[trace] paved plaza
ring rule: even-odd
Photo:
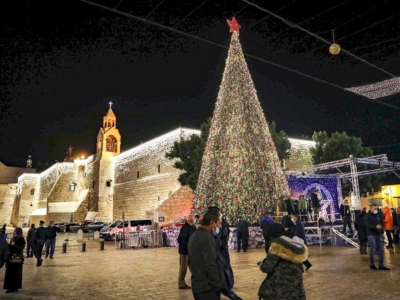
[[[99,240],[86,240],[86,251],[81,253],[81,241],[76,241],[76,235],[71,234],[72,240],[68,242],[67,253],[62,253],[63,234],[58,237],[56,253],[53,260],[45,259],[42,267],[35,267],[36,259],[26,259],[23,272],[23,288],[17,294],[6,294],[3,289],[0,294],[0,299],[33,299],[37,300],[86,299],[90,300],[127,299],[161,300],[166,299],[186,300],[193,299],[191,290],[181,290],[177,289],[178,263],[178,248],[116,249],[113,242],[105,242],[105,250],[101,252]],[[400,248],[385,252],[385,265],[392,269],[388,271],[374,271],[369,269],[368,255],[360,255],[358,249],[351,246],[310,245],[309,250],[310,254],[309,259],[314,266],[304,274],[305,289],[308,300],[389,299],[400,299]],[[249,249],[248,253],[231,251],[231,259],[236,281],[234,291],[245,300],[258,300],[257,291],[265,275],[260,272],[256,263],[264,258],[264,249]],[[0,279],[2,285],[5,271],[3,267],[0,271]],[[190,286],[190,273],[188,272],[187,282]]]

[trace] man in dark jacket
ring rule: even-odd
[[[365,207],[361,209],[359,213],[355,212],[355,222],[354,224],[357,231],[357,235],[359,240],[360,248],[360,254],[367,254],[367,241],[368,241],[366,229],[364,219],[364,217],[367,212],[367,211],[366,207]]]
[[[50,223],[48,227],[47,228],[47,234],[46,249],[46,253],[45,258],[49,257],[50,255],[50,259],[53,259],[55,248],[55,247],[57,232],[61,232],[59,228],[54,226],[54,221],[50,221]]]
[[[261,230],[262,228],[262,233],[264,238],[265,244],[265,250],[267,254],[268,252],[268,251],[270,244],[270,240],[267,234],[267,230],[269,226],[269,225],[273,223],[273,221],[269,216],[269,214],[264,214],[261,220],[260,225]]]
[[[181,289],[189,289],[192,288],[185,283],[185,277],[187,272],[188,262],[188,243],[190,237],[196,229],[194,225],[194,215],[189,215],[184,225],[182,226],[177,240],[179,245],[179,251],[180,260],[179,265],[178,288]]]
[[[202,220],[202,225],[193,234],[189,240],[188,248],[189,266],[191,273],[192,290],[195,300],[220,300],[220,297],[222,286],[221,276],[218,269],[217,262],[217,255],[215,238],[213,237],[212,233],[216,234],[221,225],[222,221],[220,213],[216,210],[209,210],[204,216]]]
[[[2,229],[0,229],[0,270],[6,262],[9,255],[9,250],[8,245],[6,239],[6,235],[2,233]]]
[[[370,211],[364,216],[364,220],[366,228],[368,243],[370,247],[370,251],[369,255],[370,261],[370,269],[377,270],[391,270],[383,265],[384,257],[383,239],[384,237],[383,222],[383,218],[378,214],[377,205],[373,204],[370,207]],[[375,252],[379,252],[379,268],[376,267],[374,261],[374,256]]]
[[[222,216],[222,222],[221,227],[218,233],[214,232],[213,234],[215,239],[216,239],[217,261],[218,268],[220,273],[223,287],[221,293],[227,297],[232,300],[243,300],[232,290],[234,283],[234,276],[232,268],[230,264],[230,258],[228,244],[230,231],[228,222]],[[219,207],[214,206],[207,208],[210,210],[215,209],[220,213]]]
[[[293,238],[295,236],[301,238],[306,244],[306,238],[304,225],[303,224],[299,218],[300,217],[296,214],[293,214],[291,217],[291,224],[292,222],[291,231],[291,236],[289,237]],[[308,260],[303,261],[303,263],[306,267],[306,272],[312,265]]]
[[[319,190],[317,188],[311,195],[311,202],[313,210],[313,217],[315,222],[318,222],[319,218],[320,206],[320,199],[318,198],[318,194]]]
[[[34,238],[35,230],[36,232],[35,224],[31,224],[31,228],[28,231],[26,240],[27,244],[27,258],[32,257],[33,257]]]
[[[37,261],[37,262],[36,266],[40,266],[42,265],[42,261],[41,257],[43,249],[44,246],[47,239],[47,228],[44,227],[45,222],[44,221],[40,221],[40,225],[39,226],[36,230],[34,238],[34,256],[36,257]]]
[[[246,252],[247,252],[248,243],[249,235],[248,226],[248,222],[241,217],[239,217],[238,221],[236,224],[237,232],[236,230],[237,238],[237,252],[240,252],[242,246],[243,251]]]
[[[344,204],[343,202],[340,206],[340,215],[342,216],[343,222],[343,228],[342,233],[346,235],[346,226],[348,226],[350,231],[350,234],[353,235],[353,231],[351,223],[351,214],[350,207],[348,203],[348,200],[344,200]]]
[[[286,210],[288,215],[291,215],[296,212],[295,211],[293,200],[290,197],[290,195],[287,195],[284,200],[286,204]]]

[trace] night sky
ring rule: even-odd
[[[71,144],[75,156],[94,154],[97,134],[111,100],[117,119],[117,126],[122,136],[122,151],[181,126],[197,129],[212,114],[223,72],[231,35],[226,20],[234,15],[241,25],[240,38],[259,98],[268,121],[275,121],[279,130],[283,130],[292,138],[311,138],[314,131],[342,132],[361,137],[365,146],[372,146],[375,153],[387,153],[390,160],[400,160],[400,94],[378,99],[399,108],[395,109],[343,90],[343,88],[372,83],[400,76],[399,44],[400,15],[394,1],[376,1],[369,4],[354,0],[340,1],[319,1],[311,5],[307,0],[255,1],[258,5],[328,41],[332,41],[332,29],[335,29],[335,40],[342,48],[371,63],[374,67],[343,52],[335,57],[328,52],[329,45],[299,29],[290,27],[280,19],[240,0],[202,1],[173,0],[93,0],[93,2],[173,29],[164,28],[81,1],[70,0],[44,1],[15,1],[2,1],[1,7],[0,48],[0,111],[0,161],[10,166],[24,166],[28,155],[32,155],[34,167],[42,170],[65,158],[67,149]],[[193,37],[176,32],[185,32]]]

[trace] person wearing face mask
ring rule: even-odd
[[[202,220],[202,226],[195,231],[190,238],[188,244],[189,268],[191,272],[191,279],[192,291],[195,300],[221,300],[221,291],[223,287],[221,277],[217,263],[217,252],[216,241],[212,233],[216,234],[222,223],[221,215],[218,210],[212,209],[207,211]]]
[[[370,247],[369,260],[370,258],[370,269],[375,270],[391,270],[383,265],[384,257],[383,240],[384,236],[383,225],[383,221],[381,216],[378,212],[377,205],[371,203],[370,207],[370,211],[364,216],[364,220],[366,228],[368,243]],[[378,269],[375,265],[374,260],[374,255],[376,251],[379,253],[379,264]]]
[[[179,264],[178,287],[180,289],[190,289],[191,287],[185,283],[185,277],[187,272],[188,262],[188,245],[189,239],[196,229],[194,225],[194,215],[189,215],[185,223],[181,228],[179,235],[177,239],[179,246]]]
[[[213,229],[213,235],[216,240],[217,250],[217,263],[221,276],[223,287],[221,293],[227,297],[232,300],[242,300],[233,290],[234,280],[234,276],[232,268],[230,264],[230,259],[228,243],[229,241],[229,235],[230,231],[228,222],[223,216],[222,219],[221,228]],[[220,209],[216,206],[208,207],[208,210],[217,210],[220,214]]]

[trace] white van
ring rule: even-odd
[[[122,222],[113,228],[111,229],[110,234],[112,240],[114,240],[114,236],[120,232],[123,232],[123,227],[125,231],[126,232],[133,232],[137,231],[138,228],[140,228],[140,231],[148,231],[155,230],[155,225],[153,220],[151,219],[135,219],[131,220],[126,220]]]

